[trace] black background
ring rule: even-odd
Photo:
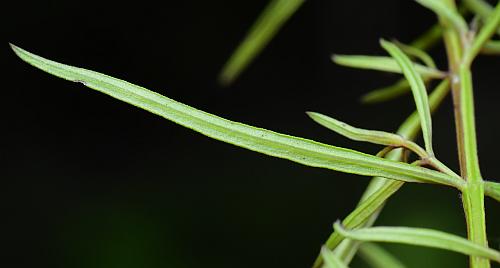
[[[1,162],[4,193],[1,197],[3,258],[5,267],[253,267],[309,267],[332,229],[331,224],[352,210],[368,182],[367,178],[307,167],[262,155],[212,140],[153,115],[83,87],[48,75],[20,61],[9,49],[7,41],[50,59],[98,71],[141,85],[189,105],[232,120],[375,154],[379,147],[349,141],[315,124],[303,113],[309,110],[321,112],[360,127],[392,131],[415,109],[410,95],[380,105],[364,106],[357,101],[362,94],[395,81],[398,76],[337,67],[328,60],[332,53],[357,54],[383,54],[377,43],[379,38],[396,38],[406,43],[433,24],[436,18],[413,1],[348,1],[310,0],[297,12],[265,50],[232,87],[222,88],[217,83],[217,73],[268,1],[140,1],[134,2],[102,1],[56,1],[10,2],[3,10],[5,42],[0,46],[1,62],[4,66],[2,103]],[[381,216],[379,224],[429,227],[466,235],[458,192],[444,187],[424,185],[407,185],[391,199]],[[474,64],[477,120],[480,157],[484,178],[495,180],[500,172],[497,157],[499,76],[500,59],[482,57]],[[465,256],[437,250],[391,245],[390,249],[411,267],[467,267]],[[451,104],[449,98],[434,118],[435,149],[439,158],[456,170],[457,164]],[[499,205],[487,198],[488,226],[491,246],[498,249],[500,242]],[[442,47],[432,51],[442,69],[446,68]]]

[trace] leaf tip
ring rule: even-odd
[[[235,77],[228,74],[227,71],[223,70],[219,75],[217,79],[218,84],[223,87],[226,88],[230,86],[233,82],[235,79]]]
[[[369,94],[365,94],[360,97],[359,97],[358,101],[362,104],[366,105],[369,104],[373,104],[374,102],[372,97],[371,94],[367,93]]]
[[[387,50],[387,46],[388,47],[392,45],[393,45],[392,42],[385,40],[384,38],[380,38],[379,41],[380,45],[385,49]]]
[[[330,57],[330,58],[333,62],[338,64],[339,58],[340,57],[342,56],[338,54],[332,54]]]
[[[318,114],[316,112],[308,111],[304,112],[306,113],[306,115],[312,118],[316,116]]]
[[[8,44],[15,54],[19,56],[19,52],[23,50],[22,49],[12,43],[9,42]]]

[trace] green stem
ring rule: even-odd
[[[486,235],[485,213],[484,202],[484,183],[469,182],[466,187],[462,192],[462,200],[467,221],[467,226],[468,238],[476,243],[487,247],[488,243]],[[475,268],[490,268],[490,263],[488,259],[480,257],[470,256],[470,267]]]
[[[460,67],[459,73],[461,89],[460,99],[461,117],[460,119],[463,127],[462,132],[464,145],[463,145],[466,163],[466,175],[467,185],[463,190],[462,200],[466,217],[468,236],[470,240],[487,247],[488,243],[486,233],[484,202],[484,186],[479,167],[477,152],[477,146],[475,126],[473,93],[471,73],[469,67]],[[470,260],[471,267],[485,268],[490,267],[489,259],[477,257],[471,257]]]
[[[466,217],[468,236],[469,240],[484,246],[488,246],[485,223],[484,198],[484,185],[481,175],[478,161],[475,122],[472,77],[470,69],[470,64],[479,51],[478,47],[483,44],[491,35],[484,34],[472,47],[461,47],[458,41],[461,38],[459,33],[450,29],[446,29],[444,34],[445,44],[447,51],[452,82],[452,91],[455,115],[455,120],[457,136],[457,144],[459,153],[460,167],[462,176],[467,182],[466,186],[462,189],[462,200]],[[470,257],[470,266],[473,268],[488,268],[491,266],[488,259],[477,257]],[[448,1],[449,8],[455,8],[453,1]]]

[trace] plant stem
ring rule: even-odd
[[[477,147],[475,125],[472,81],[470,69],[466,66],[462,65],[459,70],[460,88],[460,102],[459,106],[461,111],[461,118],[459,118],[462,122],[463,129],[460,130],[463,137],[463,146],[465,155],[466,167],[466,175],[467,185],[463,190],[462,200],[466,217],[468,236],[470,240],[484,246],[488,246],[486,231],[484,204],[484,186],[479,167],[477,152]],[[471,257],[470,260],[471,267],[491,267],[488,259],[477,257]]]
[[[470,63],[472,60],[467,57],[466,64],[463,61],[464,54],[468,55],[467,47],[461,47],[459,41],[464,39],[457,32],[450,29],[445,30],[444,39],[447,51],[451,77],[452,81],[452,90],[457,138],[457,143],[459,155],[461,174],[467,183],[463,190],[462,200],[466,217],[468,236],[469,240],[484,246],[488,245],[486,233],[484,203],[484,186],[480,172],[477,154],[477,147],[475,123],[472,78],[470,70]],[[487,259],[478,257],[470,257],[470,267],[477,268],[489,268],[490,264]],[[450,8],[455,8],[453,4],[449,4]]]

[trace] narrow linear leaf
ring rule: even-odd
[[[334,225],[334,229],[343,236],[354,240],[374,242],[384,242],[397,243],[435,248],[458,252],[466,255],[482,257],[488,258],[500,263],[500,252],[480,245],[458,236],[436,230],[420,228],[400,227],[375,227],[352,230],[345,230],[338,221]]]
[[[420,75],[418,74],[409,58],[395,45],[382,39],[381,41],[381,45],[397,62],[409,83],[412,91],[421,122],[422,131],[426,150],[430,156],[434,155],[432,144],[432,125],[431,116],[427,92],[425,85]]]
[[[431,48],[437,44],[442,38],[443,31],[441,26],[437,22],[436,24],[432,26],[420,36],[416,39],[411,42],[410,45],[425,51]]]
[[[378,176],[386,178],[411,182],[428,182],[449,185],[462,189],[464,185],[463,181],[445,174],[431,170],[381,158],[351,150],[328,145],[305,139],[286,135],[227,120],[191,107],[139,86],[100,73],[55,62],[38,56],[12,45],[12,48],[21,59],[34,66],[49,73],[67,80],[82,83],[86,86],[133,105],[160,116],[212,138],[251,150],[272,156],[286,159],[309,166],[368,176]]]
[[[381,145],[396,147],[405,147],[415,152],[422,157],[426,157],[426,152],[416,144],[406,139],[399,135],[382,131],[368,130],[354,127],[330,117],[316,112],[307,112],[307,115],[317,123],[333,131],[350,139],[358,141],[368,142]]]
[[[359,249],[360,257],[373,268],[405,268],[405,265],[401,263],[398,259],[386,250],[379,246],[373,243],[362,243]]]
[[[402,73],[402,71],[395,60],[389,57],[379,56],[351,55],[333,55],[332,60],[337,64],[348,67],[363,69],[375,70],[389,72],[398,73]],[[412,63],[416,71],[420,74],[425,77],[432,78],[442,78],[446,77],[446,73],[443,72],[436,69],[427,67],[416,63]]]
[[[258,18],[244,39],[232,55],[221,71],[219,79],[222,84],[227,85],[233,82],[239,75],[250,63],[257,56],[276,34],[282,26],[298,9],[306,0],[272,0]]]
[[[321,250],[321,254],[324,260],[325,266],[325,268],[347,268],[348,266],[342,262],[340,258],[339,258],[328,249],[324,245]]]
[[[493,182],[489,181],[485,181],[484,190],[485,190],[485,194],[491,197],[500,202],[500,183]]]
[[[389,86],[384,87],[375,89],[365,94],[361,98],[361,102],[367,104],[373,104],[387,101],[398,97],[410,92],[410,85],[406,79],[400,79],[395,83]]]
[[[335,132],[348,138],[353,140],[360,141],[369,142],[382,145],[398,147],[404,145],[405,139],[399,135],[387,132],[381,131],[368,130],[354,127],[345,123],[320,113],[314,112],[306,112],[307,115],[317,123]]]
[[[444,4],[443,1],[437,0],[415,0],[420,4],[425,7],[431,10],[435,13],[446,22],[448,26],[455,28],[459,33],[463,34],[467,33],[468,29],[467,23],[459,13],[451,9]]]

